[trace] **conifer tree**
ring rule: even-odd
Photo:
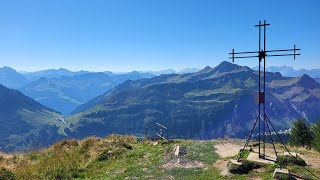
[[[312,133],[310,128],[306,123],[304,119],[300,118],[295,122],[294,122],[290,137],[289,144],[292,146],[301,146],[306,147],[310,149],[311,147],[312,142],[313,138]]]
[[[318,151],[320,151],[320,120],[313,126],[312,131],[314,136],[313,143],[313,147]]]

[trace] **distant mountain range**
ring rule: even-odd
[[[33,72],[19,72],[9,67],[0,68],[0,83],[10,88],[18,89],[27,95],[33,98],[44,105],[45,105],[58,111],[65,115],[69,114],[78,106],[97,96],[102,94],[121,83],[127,80],[134,80],[153,77],[158,74],[175,73],[186,73],[195,71],[198,69],[187,69],[178,72],[171,69],[163,71],[154,71],[142,72],[134,71],[127,73],[114,73],[109,71],[103,72],[97,72],[81,71],[73,72],[63,68],[57,69],[51,69]]]
[[[61,116],[53,110],[42,105],[36,101],[31,98],[24,95],[20,92],[16,90],[9,89],[1,85],[0,86],[0,151],[18,151],[25,150],[48,145],[56,141],[61,137],[58,133],[59,125],[57,118]]]
[[[129,73],[115,74],[111,72],[101,73],[83,71],[73,72],[63,68],[57,69],[52,69],[34,72],[26,72],[20,73],[9,67],[0,68],[0,83],[7,87],[21,90],[25,94],[37,100],[37,101],[66,115],[75,109],[79,105],[107,91],[113,87],[127,80],[138,80],[136,79],[155,77],[153,74],[134,71]]]
[[[160,71],[145,71],[147,73],[149,73],[153,74],[157,76],[164,74],[180,74],[189,73],[193,73],[198,71],[201,69],[193,68],[189,68],[179,71],[177,71],[173,69],[169,69]],[[145,72],[143,71],[140,72]]]
[[[21,87],[28,83],[28,80],[23,75],[19,73],[15,70],[9,67],[5,67],[7,66],[0,68],[0,84],[1,84],[7,87],[16,89]]]
[[[65,76],[70,77],[83,74],[94,73],[98,73],[100,72],[83,71],[85,70],[77,71],[71,71],[67,69],[62,68],[58,69],[51,69],[39,71],[32,72],[20,71],[19,72],[12,68],[5,66],[1,68],[0,69],[0,84],[2,84],[10,88],[20,88],[33,81],[35,81],[41,78],[53,79],[54,78],[60,78],[61,76]],[[180,71],[176,71],[172,69],[163,70],[159,71],[145,71],[119,72],[114,72],[108,71],[102,72],[110,76],[112,76],[125,75],[123,74],[137,76],[138,73],[141,77],[148,78],[158,75],[165,74],[169,74],[176,73],[178,74],[195,72],[199,70],[200,69],[192,68],[188,68]]]
[[[223,62],[215,68],[207,67],[195,73],[162,75],[152,78],[133,81],[127,81],[119,85],[102,95],[77,108],[74,115],[66,119],[72,131],[66,130],[69,136],[78,138],[93,135],[104,136],[112,133],[144,135],[147,127],[154,125],[156,122],[166,124],[172,132],[175,126],[177,137],[188,138],[207,139],[219,137],[245,137],[251,128],[256,117],[257,106],[256,102],[258,82],[257,72],[245,66],[240,66],[227,62]],[[320,116],[320,84],[307,75],[292,78],[284,77],[279,73],[268,72],[266,77],[267,83],[267,113],[278,129],[285,129],[290,128],[293,122],[299,117],[304,117],[310,122],[315,122]]]
[[[61,69],[50,69],[41,71],[31,72],[24,72],[22,75],[29,81],[33,81],[37,80],[41,78],[45,78],[49,79],[54,78],[58,78],[62,76],[66,76],[71,77],[77,75],[85,74],[87,73],[91,73],[88,71],[82,71],[84,70],[73,72],[63,68],[59,68]]]
[[[33,98],[39,102],[62,113],[62,114],[67,115],[71,113],[76,107],[99,95],[100,95],[114,87],[119,84],[127,80],[135,80],[145,78],[141,75],[144,75],[149,77],[153,77],[155,75],[147,74],[141,74],[137,72],[132,72],[132,73],[113,75],[111,76],[104,73],[87,73],[71,76],[61,76],[58,78],[54,78],[50,79],[46,78],[41,78],[26,85],[20,89],[23,93]]]
[[[320,78],[320,69],[309,69],[311,70],[305,69],[301,69],[295,70],[294,68],[287,66],[276,67],[274,66],[271,66],[266,68],[266,70],[269,72],[280,72],[283,76],[288,77],[295,77],[300,76],[304,74],[306,74],[313,78]],[[255,70],[257,70],[259,66],[252,68]]]
[[[65,74],[53,76],[52,73],[43,73],[47,76],[33,81],[8,67],[0,69],[3,81],[19,87],[19,83],[12,83],[16,79],[23,83],[27,80],[27,84],[20,88],[22,92],[38,99],[36,101],[24,95],[19,91],[0,86],[0,126],[2,130],[0,134],[0,151],[19,151],[48,145],[63,138],[81,138],[94,135],[103,136],[113,133],[130,134],[144,136],[147,128],[153,126],[156,122],[167,125],[172,136],[175,130],[177,138],[184,138],[207,139],[219,137],[246,137],[256,117],[257,107],[256,103],[258,80],[257,72],[245,66],[240,66],[227,62],[223,62],[215,68],[207,67],[197,72],[180,74],[164,74],[157,76],[149,73],[135,72],[123,74],[116,74],[109,72],[97,73],[87,72],[70,75]],[[306,74],[296,77],[284,77],[279,73],[268,72],[266,77],[267,83],[267,113],[278,129],[289,129],[297,117],[304,117],[310,122],[315,122],[320,116],[320,84]],[[73,110],[72,115],[65,118],[60,114],[56,112],[60,107],[65,115]],[[37,102],[48,105],[46,107]],[[73,108],[84,102],[74,110]],[[54,111],[48,107],[54,107]],[[59,72],[68,72],[63,70]]]

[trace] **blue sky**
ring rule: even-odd
[[[67,68],[73,70],[83,70],[104,71],[159,70],[171,68],[178,70],[186,68],[202,68],[208,65],[215,66],[224,60],[228,60],[228,54],[233,47],[237,51],[257,50],[257,30],[254,26],[260,20],[266,19],[271,25],[268,29],[268,42],[267,46],[269,49],[290,48],[295,44],[301,49],[302,56],[293,62],[293,58],[271,58],[267,60],[267,65],[273,65],[277,66],[286,65],[296,68],[320,68],[320,58],[318,57],[320,37],[320,0],[314,0],[267,0],[177,0],[86,0],[28,0],[1,0],[0,5],[0,66],[9,66],[19,70],[31,71],[52,68]],[[257,59],[238,60],[237,64],[252,66],[256,66]]]

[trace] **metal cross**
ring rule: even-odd
[[[235,59],[252,58],[258,58],[259,62],[259,69],[258,73],[259,79],[259,91],[258,93],[259,97],[258,114],[256,120],[244,147],[244,150],[247,146],[252,136],[253,131],[255,128],[257,122],[258,122],[259,134],[258,132],[259,150],[259,158],[266,158],[265,151],[265,144],[266,128],[268,128],[271,139],[276,156],[277,156],[277,152],[275,148],[271,134],[270,128],[271,126],[278,136],[278,134],[274,127],[272,123],[267,116],[265,110],[265,85],[266,69],[265,71],[266,65],[266,57],[292,56],[293,56],[295,60],[295,57],[302,54],[299,53],[300,49],[297,49],[295,45],[293,49],[266,50],[266,27],[271,25],[266,23],[265,19],[263,25],[260,20],[258,25],[254,25],[259,28],[259,38],[258,51],[244,52],[236,52],[232,48],[232,53],[228,53],[232,56],[230,58],[233,63]],[[261,27],[263,27],[264,34],[263,37],[263,50],[261,47]],[[264,64],[263,71],[261,71],[261,63],[262,59]],[[262,133],[261,130],[261,121],[263,118],[263,122]],[[263,80],[261,83],[261,72],[263,72]],[[263,109],[261,114],[261,104]],[[263,90],[262,92],[261,86],[263,86]],[[281,138],[279,137],[283,144],[284,144]],[[238,160],[241,158],[241,153]],[[281,54],[275,54],[277,53],[283,53]],[[262,140],[260,139],[262,134]],[[262,142],[262,147],[260,146]],[[263,155],[261,152],[262,149]]]

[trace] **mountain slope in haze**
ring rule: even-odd
[[[5,67],[7,66],[0,68],[0,84],[2,84],[6,86],[6,87],[13,88],[19,88],[27,84],[28,82],[28,80],[22,75],[15,70],[9,67]]]
[[[51,109],[44,106],[39,103],[31,98],[24,95],[20,92],[16,90],[6,88],[5,86],[0,85],[0,151],[19,151],[43,146],[48,145],[59,139],[60,135],[57,133],[60,122],[57,122],[56,118],[60,116],[60,115]]]
[[[135,81],[126,81],[102,95],[90,101],[81,107],[83,112],[74,115],[67,120],[71,128],[78,133],[68,132],[71,137],[83,137],[91,135],[103,136],[113,133],[144,135],[147,127],[152,126],[157,122],[167,125],[172,132],[175,126],[177,137],[183,138],[196,138],[205,139],[228,136],[235,137],[244,137],[252,127],[256,118],[257,104],[258,74],[246,66],[240,66],[227,62],[223,62],[214,68],[207,67],[195,73],[162,75],[148,79],[143,79]],[[286,129],[291,127],[293,121],[302,116],[313,123],[320,115],[320,85],[307,75],[295,78],[287,78],[278,73],[267,73],[266,79],[267,83],[266,105],[267,113],[278,129]]]
[[[170,75],[164,74],[150,79],[146,79],[142,81],[139,81],[141,86],[146,85],[144,84],[162,83],[180,81],[194,81],[200,78],[208,76],[219,76],[220,73],[224,73],[229,70],[235,69],[238,71],[246,70],[251,71],[248,67],[244,67],[238,68],[238,66],[231,64],[231,65],[227,63],[222,63],[219,68],[214,68],[216,69],[212,72],[210,67],[207,67],[200,71],[193,74],[181,74],[183,75],[175,74],[168,74]],[[73,114],[79,113],[95,106],[98,104],[103,102],[105,94],[101,94],[103,95],[94,98],[89,101],[88,102],[77,107],[72,113]],[[208,71],[210,72],[205,72]],[[210,73],[212,74],[207,74]]]
[[[69,76],[69,77],[82,74],[89,73],[88,71],[82,71],[84,70],[74,72],[63,68],[58,68],[60,69],[52,69],[44,70],[40,71],[30,72],[23,73],[23,76],[30,81],[35,81],[41,78],[45,78],[49,79],[54,78],[58,78],[62,76]]]
[[[313,78],[320,78],[320,69],[297,69],[297,70],[291,67],[287,66],[282,66],[278,67],[274,66],[271,66],[266,68],[266,70],[269,72],[280,72],[283,76],[288,77],[293,77],[302,76],[303,74],[307,74],[309,76]],[[252,68],[256,70],[259,68],[257,67]]]
[[[18,72],[15,70],[9,67],[3,66],[5,67],[0,68],[0,84],[2,84],[6,86],[7,87],[17,89],[22,87],[26,85],[31,82],[35,81],[41,78],[47,78],[49,79],[54,78],[58,78],[62,76],[73,76],[88,73],[87,71],[83,71],[73,72],[66,69],[61,68],[59,69],[50,69],[41,71],[29,72]]]
[[[201,69],[193,68],[186,68],[188,69],[184,69],[180,71],[177,71],[173,69],[169,69],[157,71],[146,71],[146,73],[150,73],[155,75],[157,76],[165,74],[180,74],[191,73],[199,71]]]
[[[132,73],[120,74],[111,76],[104,73],[88,73],[72,76],[62,76],[58,78],[54,78],[50,79],[46,78],[40,78],[39,80],[32,82],[20,89],[23,93],[33,98],[42,104],[58,111],[65,115],[69,114],[78,106],[99,95],[100,95],[119,84],[129,79],[134,80],[144,78],[143,76],[149,77],[153,77],[153,75],[144,73],[143,74],[136,72],[130,72]]]

